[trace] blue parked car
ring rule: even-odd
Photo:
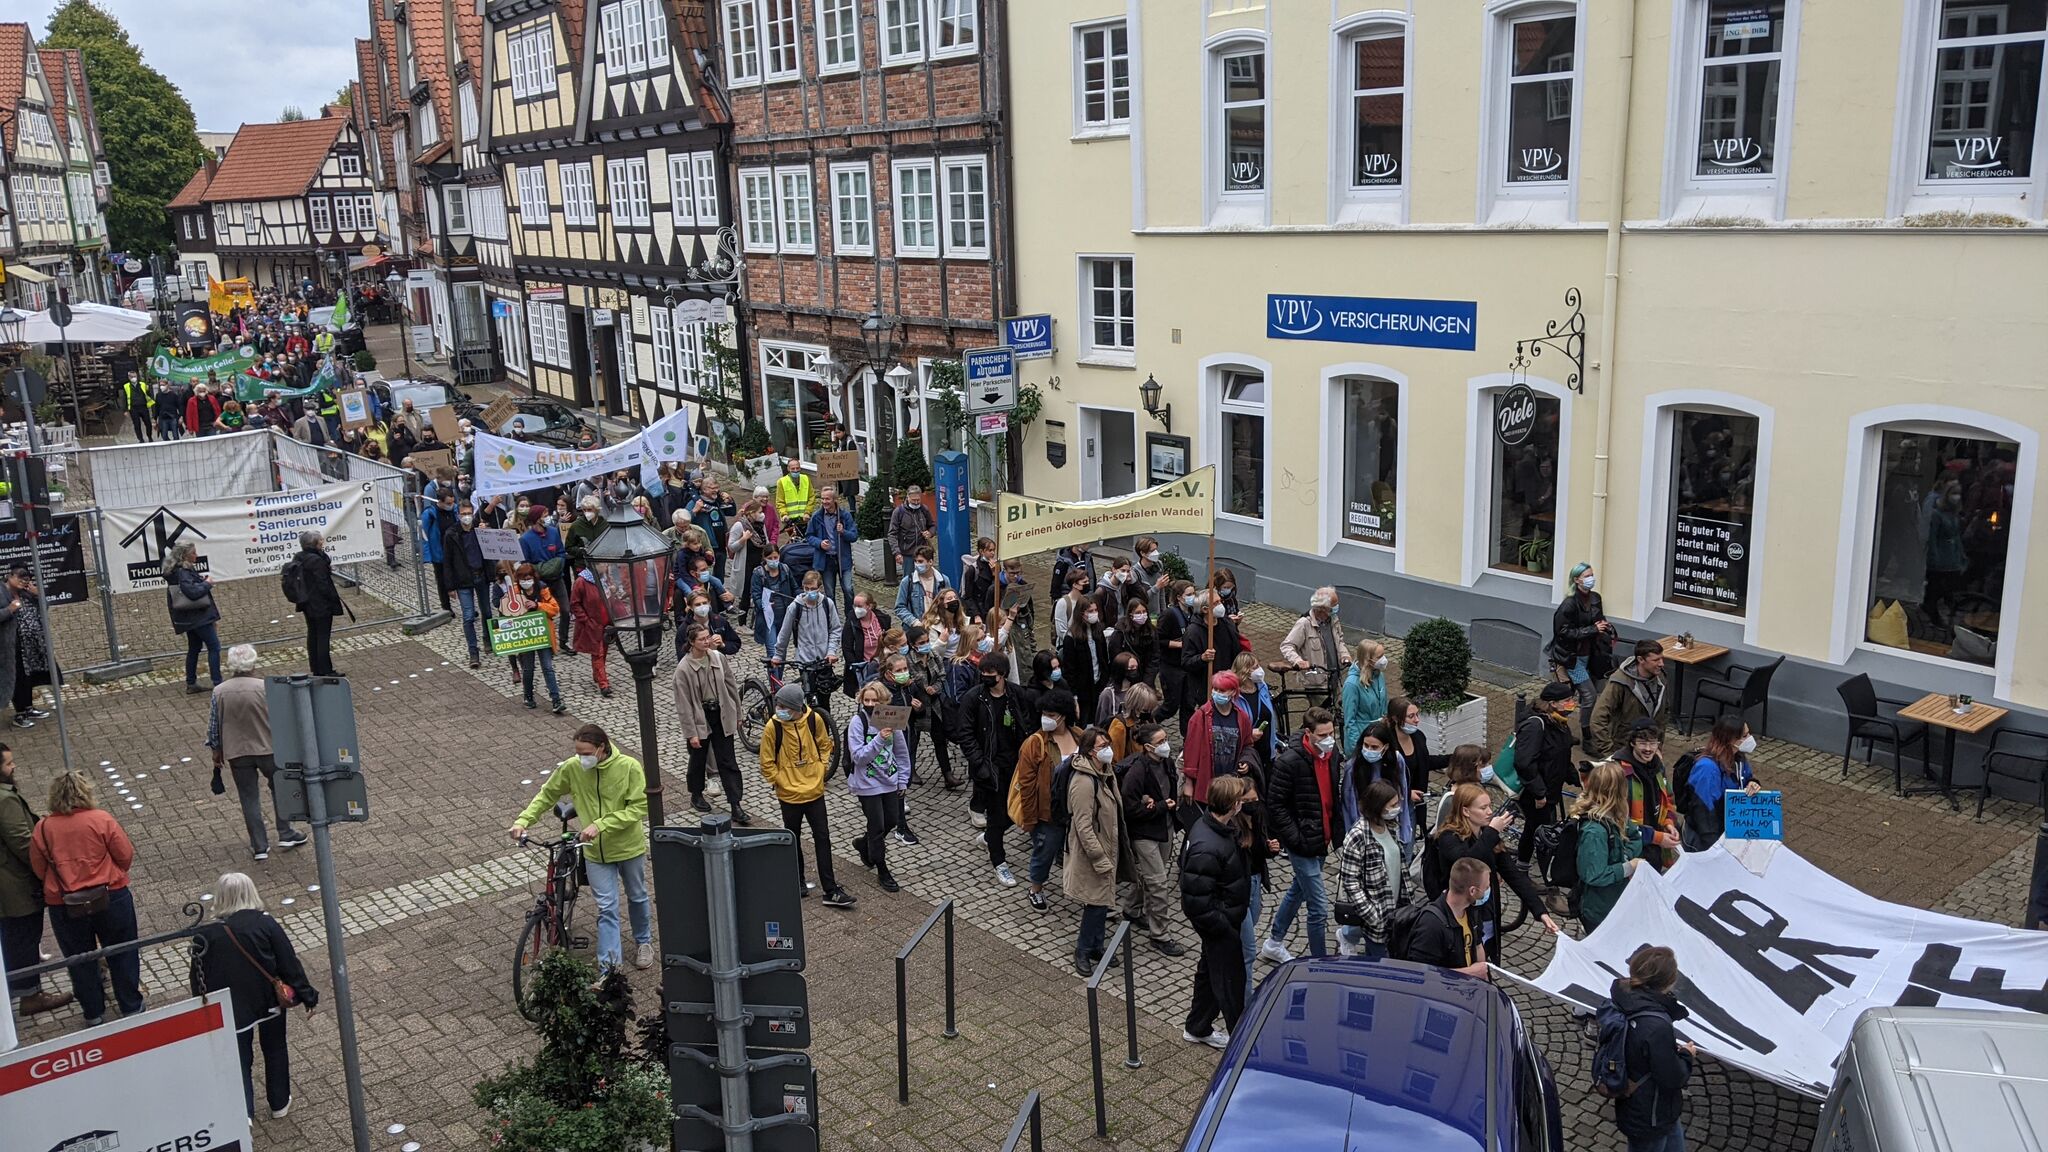
[[[1279,966],[1266,977],[1232,1038],[1184,1145],[1184,1152],[1370,1152],[1556,1152],[1565,1148],[1551,1068],[1530,1040],[1511,998],[1488,982],[1433,967],[1388,960],[1301,958]]]

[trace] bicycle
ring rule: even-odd
[[[540,1015],[537,1005],[530,1004],[525,994],[527,976],[551,949],[585,945],[585,939],[570,935],[574,906],[582,881],[582,851],[580,841],[570,833],[569,823],[577,814],[572,800],[564,799],[555,804],[554,813],[562,825],[562,834],[552,841],[540,841],[522,835],[520,845],[547,851],[548,863],[543,887],[526,915],[515,952],[512,981],[515,1006],[523,1017],[537,1022]]]

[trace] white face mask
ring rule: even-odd
[[[1212,610],[1212,614],[1217,618],[1222,618],[1226,616],[1227,612],[1227,606],[1221,603],[1217,603]]]
[[[1131,620],[1132,624],[1137,625],[1143,625],[1149,621],[1149,615],[1147,612],[1140,611],[1131,614]]]
[[[853,611],[856,619],[865,619],[868,614],[868,610],[865,606],[859,605],[855,605]]]
[[[1389,663],[1388,657],[1381,655],[1372,662],[1372,666],[1376,669],[1384,669]]]
[[[1107,764],[1112,762],[1114,754],[1112,748],[1106,745],[1098,748],[1095,754],[1097,760],[1103,764]]]
[[[1400,806],[1397,804],[1390,806],[1383,812],[1383,822],[1391,824],[1399,821],[1400,811]]]
[[[598,755],[594,754],[579,754],[578,759],[581,766],[587,769],[595,768],[599,761]]]
[[[1041,730],[1048,733],[1052,732],[1056,729],[1058,722],[1056,718],[1050,717],[1041,717]]]
[[[1099,623],[1100,617],[1098,612],[1091,611],[1085,614],[1085,621],[1089,624],[1095,624]]]
[[[1162,741],[1150,747],[1151,754],[1157,758],[1162,759],[1168,758],[1170,754],[1170,743]]]
[[[1321,752],[1325,754],[1329,753],[1335,748],[1337,741],[1334,735],[1329,737],[1319,738],[1314,741],[1315,747]]]
[[[701,604],[693,607],[692,611],[698,618],[708,618],[711,610],[709,604]]]
[[[594,511],[587,511],[583,513],[585,521],[595,523],[598,518],[598,513]]]
[[[1263,683],[1266,678],[1266,672],[1264,668],[1260,667],[1252,670],[1251,677],[1253,681]]]
[[[1738,752],[1745,755],[1751,754],[1755,751],[1757,744],[1756,737],[1752,734],[1747,734],[1735,746]]]
[[[1157,563],[1160,559],[1161,552],[1157,549],[1154,549],[1147,552],[1145,559],[1149,563]]]

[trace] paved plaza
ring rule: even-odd
[[[336,827],[334,839],[375,1148],[461,1149],[486,1146],[469,1085],[536,1046],[509,999],[510,953],[545,860],[508,844],[501,831],[556,762],[572,754],[568,735],[584,721],[600,722],[631,752],[637,730],[627,669],[615,660],[616,698],[598,697],[585,659],[559,661],[568,715],[525,710],[503,660],[467,670],[459,625],[411,637],[390,626],[338,639],[335,662],[351,675],[373,812],[368,824]],[[852,912],[806,907],[823,1144],[829,1148],[996,1148],[1028,1091],[1044,1092],[1048,1145],[1078,1148],[1094,1138],[1083,984],[1068,967],[1079,911],[1053,888],[1050,913],[1033,913],[1019,889],[998,888],[967,816],[965,794],[942,791],[928,749],[910,812],[923,844],[890,847],[901,894],[883,894],[851,856],[859,809],[839,783],[829,791],[840,875],[861,902]],[[318,987],[329,988],[311,848],[249,862],[233,797],[210,795],[204,698],[184,694],[181,667],[150,672],[67,696],[75,761],[100,779],[103,796],[137,843],[133,881],[144,934],[173,928],[221,871],[248,870],[297,943]],[[1789,844],[1820,866],[1881,898],[2012,924],[2024,904],[2033,812],[1995,800],[1980,824],[1932,799],[1894,799],[1888,772],[1858,767],[1844,780],[1836,757],[1766,740],[1756,759],[1768,782],[1786,791]],[[1141,1069],[1123,1068],[1122,980],[1107,982],[1102,1001],[1110,1139],[1133,1149],[1176,1148],[1215,1064],[1215,1053],[1178,1039],[1194,965],[1193,934],[1182,928],[1187,957],[1135,952]],[[1709,1061],[1688,1091],[1688,1129],[1695,1149],[1797,1148],[1812,1139],[1814,1104]],[[291,1019],[297,1102],[289,1118],[256,1122],[257,1147],[344,1149],[349,1128],[332,1012]],[[1559,1078],[1571,1148],[1621,1147],[1599,1101],[1588,1094],[1587,1053],[1567,1012],[1539,995],[1512,991]],[[934,905],[956,901],[960,1036],[943,1039],[941,952],[936,937],[913,957],[910,981],[912,1103],[895,1102],[893,959]],[[53,721],[10,734],[28,796],[39,797],[60,757]],[[655,691],[670,817],[690,817],[666,675]],[[153,1005],[183,994],[183,952],[169,946],[146,955],[145,979]],[[280,632],[252,581],[247,614],[225,595],[224,640]],[[1549,955],[1539,929],[1509,935],[1506,966],[1533,975]],[[1261,655],[1272,655],[1290,614],[1252,605],[1246,616]],[[365,566],[367,591],[404,602],[412,573]],[[747,807],[766,818],[776,806],[744,751]],[[80,1024],[72,1010],[30,1021],[26,1039],[42,1039]],[[1497,745],[1521,686],[1488,691]],[[283,644],[264,651],[266,673],[301,670],[303,650]],[[59,637],[90,636],[83,606],[63,609]],[[633,973],[639,1011],[655,1007],[655,973]],[[759,673],[753,645],[739,659],[744,674]]]

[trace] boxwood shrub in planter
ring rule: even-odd
[[[1468,691],[1472,650],[1464,631],[1455,622],[1439,617],[1416,624],[1405,636],[1401,668],[1402,692],[1417,704],[1423,715],[1423,726],[1433,752],[1444,755],[1461,743],[1486,744],[1486,699]]]
[[[864,478],[862,482],[862,495],[855,512],[856,528],[860,537],[853,545],[854,568],[857,575],[866,579],[881,580],[886,578],[886,534],[893,507],[889,494],[889,481],[886,475]]]

